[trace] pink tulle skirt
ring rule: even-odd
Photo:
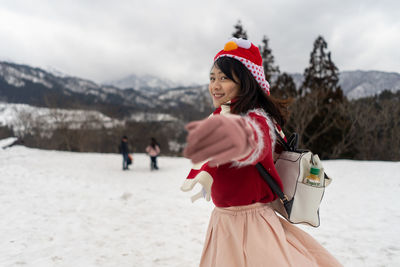
[[[212,213],[210,220],[200,264],[200,267],[262,267],[266,266],[279,267],[309,267],[342,266],[337,260],[312,237],[294,225],[279,217],[275,213],[267,204],[256,203],[251,205],[238,207],[220,208],[216,207]]]

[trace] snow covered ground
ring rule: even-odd
[[[191,193],[182,193],[179,188],[192,164],[184,158],[159,157],[160,171],[154,172],[149,171],[149,160],[145,154],[134,154],[134,166],[128,171],[122,171],[121,155],[112,154],[76,153],[31,149],[21,146],[14,146],[7,149],[0,149],[0,266],[35,266],[46,267],[51,266],[80,267],[102,266],[113,267],[138,266],[142,267],[151,266],[189,267],[198,265],[210,213],[213,207],[211,203],[201,200],[193,204],[189,200]],[[327,173],[333,177],[333,183],[327,188],[321,210],[322,225],[318,228],[301,227],[317,239],[346,266],[400,266],[400,162],[370,162],[338,160],[324,162]],[[0,140],[0,147],[11,140]]]

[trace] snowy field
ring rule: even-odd
[[[75,267],[105,266],[110,267],[145,266],[189,267],[198,265],[212,204],[201,199],[192,205],[189,199],[192,193],[182,193],[179,188],[192,164],[184,158],[159,157],[160,171],[154,172],[149,171],[149,159],[143,154],[134,154],[134,166],[128,171],[122,171],[121,155],[112,154],[76,153],[31,149],[21,146],[0,150],[0,267],[29,266],[45,267],[52,266]],[[365,267],[400,266],[400,162],[371,162],[336,160],[324,162],[327,173],[333,177],[333,181],[326,191],[320,214],[322,222],[319,228],[300,227],[311,234],[346,266]],[[2,140],[0,146],[4,145],[8,141]]]

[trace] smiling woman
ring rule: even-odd
[[[269,96],[269,85],[265,78],[260,52],[255,45],[246,40],[233,38],[215,57],[210,74],[209,91],[216,109],[210,118],[189,123],[186,127],[188,131],[187,144],[183,154],[195,164],[181,188],[184,191],[189,191],[198,183],[203,186],[203,190],[192,197],[193,201],[203,196],[208,200],[212,199],[216,207],[211,216],[200,264],[201,267],[234,266],[297,266],[302,267],[333,266],[342,266],[332,255],[310,236],[295,226],[278,217],[268,204],[277,198],[270,188],[262,179],[254,165],[261,162],[282,190],[283,185],[274,165],[274,161],[283,148],[276,142],[278,134],[285,138],[281,128],[285,122],[285,103],[276,100]]]
[[[240,83],[237,79],[237,77],[233,77],[233,79],[228,78],[227,75],[220,70],[217,65],[214,65],[210,73],[209,91],[212,97],[213,103],[216,108],[227,102],[232,99],[236,98],[239,92]]]

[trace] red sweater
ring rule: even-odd
[[[277,182],[282,190],[282,184],[274,165],[273,156],[273,152],[275,149],[275,126],[271,118],[261,109],[256,109],[248,112],[244,117],[252,128],[257,146],[246,158],[216,167],[211,167],[206,163],[198,170],[192,169],[187,178],[192,179],[202,171],[206,171],[212,176],[213,182],[211,188],[211,197],[214,203],[218,207],[223,207],[247,205],[258,202],[265,203],[273,201],[276,197],[260,175],[255,166],[260,161]],[[218,115],[230,112],[229,108],[223,106],[222,111],[220,107],[212,114]]]

